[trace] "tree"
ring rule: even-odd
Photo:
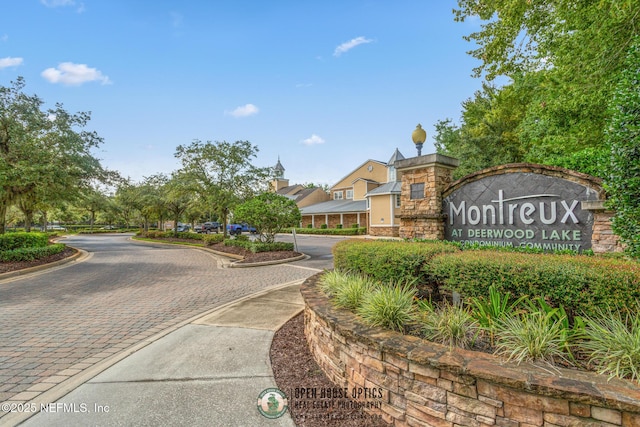
[[[43,101],[35,95],[29,96],[23,92],[25,84],[23,78],[19,77],[10,87],[0,87],[0,234],[4,233],[6,212],[9,206],[17,202],[19,196],[29,198],[31,202],[36,203],[45,195],[48,203],[65,200],[71,200],[79,195],[82,189],[88,187],[94,179],[106,180],[110,174],[102,168],[98,160],[89,152],[103,141],[96,133],[82,130],[90,119],[90,113],[82,112],[70,114],[58,103],[53,109],[42,110]]]
[[[616,211],[612,224],[613,229],[625,245],[627,253],[634,258],[640,258],[640,36],[637,36],[629,50],[625,68],[622,73],[611,103],[612,117],[607,133],[607,143],[611,151],[611,162],[608,175],[605,184],[609,198],[608,205]]]
[[[230,213],[236,205],[260,192],[261,188],[265,187],[267,178],[271,175],[271,168],[257,168],[250,161],[256,157],[258,148],[247,141],[237,141],[233,143],[208,141],[204,143],[199,140],[195,140],[188,146],[178,146],[175,155],[182,163],[181,173],[185,174],[193,185],[193,189],[208,203],[224,224],[226,224]],[[224,234],[228,233],[224,226]]]
[[[163,190],[166,208],[170,216],[174,222],[174,235],[178,235],[177,226],[181,218],[193,204],[194,196],[191,190],[191,186],[184,174],[176,172],[172,176],[170,180],[164,185]]]
[[[84,193],[80,200],[78,201],[82,208],[84,210],[89,213],[89,227],[92,232],[97,213],[106,209],[108,205],[108,198],[99,188],[91,188],[84,191]]]
[[[480,30],[466,37],[478,44],[478,48],[468,52],[482,62],[473,72],[479,77],[485,74],[489,81],[499,76],[536,76],[538,82],[529,102],[529,107],[520,128],[520,139],[532,149],[527,160],[540,162],[549,157],[579,151],[586,147],[602,146],[605,126],[608,119],[607,106],[615,86],[615,79],[622,68],[625,53],[637,31],[637,21],[640,14],[640,3],[636,0],[608,0],[590,1],[568,0],[531,1],[513,0],[458,0],[459,9],[455,11],[456,20],[463,21],[470,17],[478,17],[485,22]]]
[[[249,223],[255,227],[260,236],[260,240],[264,242],[270,243],[274,242],[276,234],[289,227],[298,225],[301,219],[301,214],[295,202],[287,197],[270,192],[266,192],[243,203],[236,207],[234,211],[234,216],[243,220]]]
[[[500,89],[488,84],[483,84],[482,90],[475,93],[475,97],[463,102],[462,122],[459,127],[453,124],[451,120],[438,121],[436,125],[435,146],[438,152],[460,159],[460,167],[455,170],[455,177],[459,178],[480,169],[500,164],[524,161],[525,150],[518,137],[518,129],[526,108],[528,87],[526,85],[514,84]]]

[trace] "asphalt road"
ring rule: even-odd
[[[310,255],[309,259],[292,263],[240,269],[227,268],[221,259],[203,250],[175,246],[142,244],[130,241],[126,235],[107,235],[70,237],[65,243],[87,251],[88,255],[84,260],[34,274],[0,281],[0,402],[27,403],[42,393],[91,368],[95,365],[160,332],[221,305],[272,286],[303,279],[332,266],[331,247],[340,239],[311,236],[297,236],[298,250]]]

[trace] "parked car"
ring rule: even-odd
[[[101,229],[106,230],[116,230],[118,227],[111,225],[107,225],[103,227],[101,227]]]
[[[202,226],[202,232],[209,232],[213,231],[217,233],[221,230],[221,226],[219,222],[204,222]]]
[[[47,225],[46,230],[49,231],[66,231],[68,230],[64,227],[59,225]]]
[[[238,224],[228,224],[227,227],[228,233],[231,235],[239,235],[243,232],[249,232],[253,234],[257,232],[256,228],[246,223],[242,223]]]
[[[199,224],[197,225],[195,225],[193,231],[194,229],[194,232],[198,233],[202,233],[203,231],[203,225]]]
[[[178,226],[176,230],[178,232],[188,232],[190,229],[190,225],[186,224],[178,224]]]

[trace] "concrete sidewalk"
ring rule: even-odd
[[[154,426],[162,425],[181,426],[296,426],[287,412],[279,418],[271,419],[264,416],[257,409],[258,396],[266,389],[277,387],[271,367],[269,353],[272,339],[276,330],[303,309],[304,304],[299,291],[300,282],[277,288],[273,288],[228,304],[176,330],[132,354],[94,377],[55,402],[49,402],[38,408],[39,412],[21,425],[26,426]]]

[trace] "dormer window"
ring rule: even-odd
[[[343,198],[343,191],[335,191],[333,194],[333,199],[336,200],[342,200]]]
[[[389,166],[388,169],[388,182],[393,182],[397,181],[397,177],[396,168],[393,166]]]

